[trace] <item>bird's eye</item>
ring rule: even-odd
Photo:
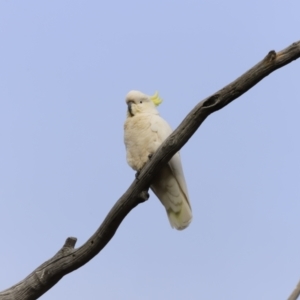
[[[141,103],[143,103],[142,99],[140,102]]]

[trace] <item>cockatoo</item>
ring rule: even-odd
[[[128,93],[126,97],[126,102],[128,107],[126,120],[124,126],[124,139],[126,150],[127,162],[133,169],[139,172],[153,154],[163,142],[172,132],[172,130],[168,123],[160,116],[156,108],[162,101],[157,92],[154,96],[149,96],[138,91],[133,90]],[[171,159],[168,164],[163,167],[158,173],[154,179],[150,187],[155,194],[164,206],[166,210],[171,226],[179,230],[185,229],[190,223],[192,219],[192,213],[187,188],[181,163],[180,155],[178,151]]]

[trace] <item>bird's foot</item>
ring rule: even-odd
[[[140,174],[142,169],[146,163],[145,163],[141,169],[137,170],[136,175],[135,173],[135,177],[138,181],[138,178]],[[149,154],[148,156],[149,160],[152,158],[153,154]]]
[[[135,179],[136,177],[137,181],[140,174],[140,170],[138,170],[135,174]]]

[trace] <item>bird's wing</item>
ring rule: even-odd
[[[181,189],[184,194],[188,204],[190,207],[191,208],[190,202],[189,201],[189,197],[186,183],[184,175],[179,152],[177,152],[172,158],[169,162],[169,165],[179,185]]]
[[[189,206],[190,206],[188,192],[186,183],[182,167],[181,160],[179,152],[177,152],[171,159],[168,164],[179,186],[183,193],[184,194]],[[157,133],[158,145],[157,149],[172,132],[173,131],[168,123],[162,118],[158,115],[154,115],[151,119],[151,130]]]
[[[150,127],[152,132],[156,134],[157,140],[156,138],[157,149],[164,141],[172,132],[173,131],[169,124],[162,118],[158,115],[152,115],[150,119]],[[155,151],[157,150],[156,148]]]
[[[187,188],[184,176],[179,153],[176,153],[171,159],[167,165],[162,167],[154,179],[150,187],[165,207],[171,226],[179,230],[186,228],[190,223],[192,219],[192,213],[188,195]],[[158,116],[156,116],[151,119],[151,129],[154,134],[155,132],[155,139],[158,145],[155,151],[167,137],[171,134],[172,130],[166,121]]]

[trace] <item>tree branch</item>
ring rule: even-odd
[[[224,107],[243,94],[272,72],[300,57],[300,40],[280,52],[270,51],[264,59],[240,77],[211,96],[200,102],[186,117],[178,127],[161,146],[142,170],[137,179],[136,178],[128,189],[112,208],[100,226],[90,239],[84,243],[81,247],[75,249],[76,238],[68,238],[62,248],[50,259],[41,265],[23,280],[10,288],[0,293],[0,300],[26,300],[37,299],[53,286],[65,275],[81,267],[90,260],[102,250],[114,235],[117,229],[123,220],[134,207],[148,199],[148,190],[151,182],[156,172],[160,169],[162,165],[167,163],[174,154],[179,151],[195,132],[206,118],[212,113]]]
[[[298,299],[298,298],[300,294],[300,280],[297,285],[291,295],[289,296],[288,300],[294,300]]]

